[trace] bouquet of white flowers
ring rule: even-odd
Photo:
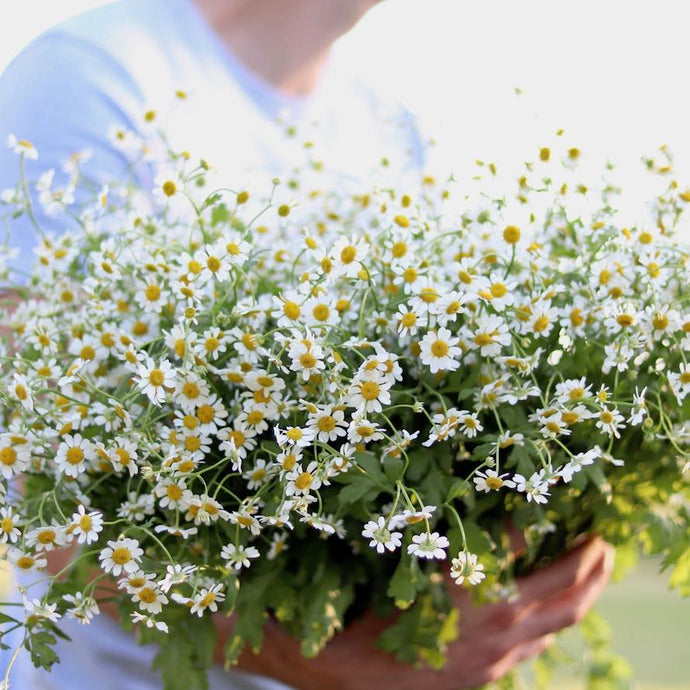
[[[582,533],[598,533],[624,550],[662,553],[676,587],[690,592],[688,449],[690,314],[688,306],[688,251],[672,233],[690,197],[674,182],[653,202],[652,223],[621,227],[616,214],[617,187],[586,188],[572,169],[580,152],[566,149],[561,163],[544,148],[510,193],[492,194],[490,166],[474,192],[428,177],[397,187],[329,188],[317,171],[269,190],[209,189],[209,164],[168,150],[152,195],[114,181],[78,208],[78,162],[69,188],[56,191],[47,177],[38,182],[45,211],[70,214],[76,231],[42,239],[29,283],[14,286],[6,308],[0,391],[6,426],[0,435],[0,539],[14,568],[42,576],[48,551],[72,549],[68,564],[38,600],[24,587],[25,613],[2,613],[4,629],[25,625],[24,643],[35,664],[50,668],[61,615],[87,622],[98,613],[99,588],[110,577],[123,624],[137,627],[142,641],[156,641],[166,690],[203,686],[215,643],[211,613],[237,614],[225,655],[231,664],[246,646],[260,648],[265,617],[272,614],[314,656],[346,622],[366,609],[402,612],[381,636],[381,646],[409,663],[443,664],[444,649],[458,628],[443,576],[473,589],[477,602],[508,595],[513,578],[559,555]],[[2,197],[10,212],[33,215],[24,177]],[[508,543],[508,521],[527,536],[527,553],[516,561]],[[29,142],[11,141],[21,158],[35,153]],[[165,150],[163,138],[145,150]]]

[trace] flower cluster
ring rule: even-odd
[[[42,178],[44,212],[76,219],[81,230],[41,239],[32,280],[19,287],[7,313],[0,390],[6,425],[0,436],[0,539],[13,566],[28,573],[45,570],[49,553],[79,544],[73,563],[88,561],[101,572],[85,580],[85,568],[68,568],[63,583],[25,605],[27,636],[66,615],[87,624],[98,611],[96,586],[102,575],[111,577],[125,611],[164,647],[166,631],[219,611],[240,613],[226,656],[234,661],[246,643],[259,644],[264,612],[270,610],[302,639],[304,653],[316,653],[341,625],[356,597],[405,609],[415,602],[439,602],[437,571],[488,596],[511,580],[514,562],[505,538],[506,517],[528,535],[532,566],[540,555],[558,555],[578,533],[594,528],[620,544],[658,519],[667,526],[667,539],[649,548],[676,555],[672,536],[688,528],[686,399],[690,391],[690,311],[687,300],[688,252],[672,233],[690,196],[673,182],[653,206],[653,221],[622,227],[616,216],[616,187],[608,185],[596,193],[577,183],[570,156],[562,169],[542,154],[519,181],[515,196],[495,198],[426,176],[398,187],[332,188],[298,179],[268,191],[209,191],[209,165],[169,151],[156,167],[154,194],[114,184],[78,210],[74,201],[78,164],[65,194]],[[24,179],[2,197],[9,207],[32,215]],[[409,661],[428,645],[407,633],[393,649]],[[10,141],[19,156],[37,155],[28,142]],[[130,134],[115,140],[137,152],[137,139]],[[432,609],[429,625],[442,625],[448,616]]]

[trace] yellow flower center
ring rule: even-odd
[[[215,409],[210,405],[206,404],[199,407],[197,411],[197,417],[203,424],[207,424],[213,421],[215,417]]]
[[[209,256],[207,260],[206,265],[209,270],[214,273],[218,271],[221,267],[221,261],[217,257],[213,256]]]
[[[576,327],[577,327],[583,324],[585,319],[582,314],[582,309],[576,308],[571,311],[570,318],[571,324]]]
[[[291,441],[295,442],[299,440],[303,437],[303,431],[297,427],[293,427],[288,430],[286,435]]]
[[[493,490],[497,490],[501,488],[504,484],[503,480],[497,477],[487,477],[485,480],[486,485]]]
[[[229,440],[233,441],[235,446],[240,449],[246,442],[246,437],[241,431],[237,430],[233,430],[228,434]]]
[[[153,369],[149,374],[149,382],[155,387],[162,386],[165,380],[165,375],[163,371],[159,369]]]
[[[23,570],[29,570],[34,566],[35,562],[34,558],[30,556],[22,556],[16,560],[16,566]]]
[[[154,590],[148,587],[143,587],[137,594],[137,595],[141,601],[147,604],[150,604],[156,601],[157,596]]]
[[[145,296],[147,300],[152,301],[156,301],[160,298],[161,294],[161,290],[159,286],[155,284],[151,284],[146,287],[145,292]]]
[[[84,454],[81,448],[77,447],[72,447],[67,450],[66,455],[67,462],[73,465],[76,465],[82,462],[84,458]]]
[[[301,355],[299,360],[301,365],[307,369],[312,368],[315,366],[317,359],[310,353],[308,352]]]
[[[300,490],[304,490],[308,489],[311,485],[313,481],[313,475],[307,472],[304,472],[299,475],[295,481],[295,486]]]
[[[401,241],[397,241],[399,242],[394,243],[391,250],[393,257],[397,258],[401,258],[407,254],[408,248],[406,243]]]
[[[575,401],[580,400],[585,396],[585,390],[581,387],[575,387],[568,392],[568,396],[571,401]]]
[[[256,426],[262,422],[264,418],[264,413],[258,410],[252,410],[247,416],[247,423],[252,426]]]
[[[373,381],[364,381],[360,387],[360,394],[364,400],[369,401],[377,399],[380,393],[380,388],[379,384]]]
[[[682,372],[680,375],[679,379],[681,383],[686,384],[690,383],[690,372]]]
[[[579,419],[579,415],[572,411],[566,411],[562,413],[561,418],[564,423],[570,425],[575,424]]]
[[[622,327],[627,327],[631,326],[634,322],[634,316],[630,314],[619,314],[616,318],[617,323]]]
[[[205,342],[205,347],[208,352],[213,352],[219,348],[220,344],[220,340],[212,335],[211,337],[207,338]]]
[[[328,306],[324,304],[319,304],[314,307],[313,311],[313,315],[316,320],[321,321],[325,321],[329,318],[330,310]]]
[[[183,493],[182,489],[176,484],[171,484],[167,486],[166,491],[167,497],[174,501],[178,500],[182,497]]]
[[[420,298],[426,303],[433,303],[437,301],[439,297],[438,293],[434,288],[430,287],[426,287],[421,290],[420,294]]]
[[[250,350],[255,350],[257,345],[255,335],[251,333],[244,333],[242,336],[241,341],[246,348]]]
[[[162,190],[165,195],[169,197],[173,196],[177,192],[177,187],[174,181],[170,180],[166,180],[162,185]]]
[[[194,452],[198,450],[201,446],[201,442],[198,436],[190,436],[185,439],[184,446],[186,450],[190,452]]]
[[[285,301],[283,309],[284,313],[289,319],[294,320],[298,319],[300,315],[301,311],[299,306],[296,302],[292,301]]]
[[[95,351],[93,347],[87,345],[82,348],[80,352],[80,357],[85,360],[92,361],[95,357]]]
[[[491,285],[490,290],[492,297],[496,298],[500,298],[504,296],[507,292],[507,287],[502,283],[495,283]]]
[[[266,475],[266,470],[262,468],[258,468],[252,473],[251,477],[253,481],[261,481]]]
[[[340,257],[341,261],[345,264],[350,264],[355,260],[357,252],[356,248],[352,245],[348,245],[341,250]]]
[[[55,542],[57,534],[52,530],[44,530],[39,534],[38,538],[38,542],[44,545],[51,544]]]
[[[326,415],[319,418],[317,425],[320,431],[327,432],[331,432],[335,428],[336,424],[336,420],[331,416]]]
[[[402,275],[404,280],[408,283],[412,283],[416,281],[418,274],[417,270],[413,267],[409,267],[405,269]]]
[[[194,399],[199,396],[200,392],[198,385],[194,382],[186,382],[183,387],[182,391],[184,396],[189,399]]]
[[[123,565],[127,563],[132,559],[132,555],[129,549],[124,547],[120,547],[115,549],[112,554],[111,558],[116,564]]]
[[[550,322],[548,316],[542,315],[535,320],[533,328],[535,332],[543,332],[549,326]]]
[[[439,358],[445,357],[450,349],[448,345],[445,341],[437,340],[433,342],[430,349],[433,356]]]
[[[127,466],[131,461],[131,455],[126,449],[122,448],[117,448],[114,453],[117,455],[119,463],[124,466]]]
[[[515,244],[519,241],[521,234],[520,230],[515,226],[507,226],[503,232],[503,238],[507,244]]]
[[[401,317],[400,322],[404,328],[411,328],[416,324],[417,320],[417,315],[413,312],[408,312]]]

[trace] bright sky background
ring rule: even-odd
[[[360,70],[368,70],[376,82],[400,96],[441,143],[445,157],[460,169],[476,158],[514,163],[534,158],[539,145],[552,142],[555,129],[564,128],[567,145],[578,146],[597,165],[609,158],[626,170],[638,169],[640,156],[652,153],[665,142],[675,155],[681,184],[690,186],[690,99],[688,92],[690,51],[687,33],[690,5],[687,0],[441,0],[384,0],[338,47]],[[102,4],[104,0],[0,0],[0,70],[32,37],[55,22],[85,9]]]

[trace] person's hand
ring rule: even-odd
[[[543,651],[550,643],[555,632],[578,622],[600,594],[609,579],[613,562],[613,549],[599,537],[591,537],[554,563],[518,581],[518,595],[514,600],[477,606],[472,605],[468,591],[450,583],[453,602],[460,612],[460,636],[448,649],[448,662],[440,672],[427,668],[416,669],[399,662],[391,655],[376,648],[374,642],[391,621],[378,619],[369,612],[335,636],[315,659],[301,657],[298,641],[287,635],[275,620],[267,622],[264,644],[258,656],[246,651],[240,659],[240,668],[274,678],[301,690],[368,690],[375,688],[454,690],[473,687],[497,680],[519,663]],[[227,618],[221,625],[232,626]]]

